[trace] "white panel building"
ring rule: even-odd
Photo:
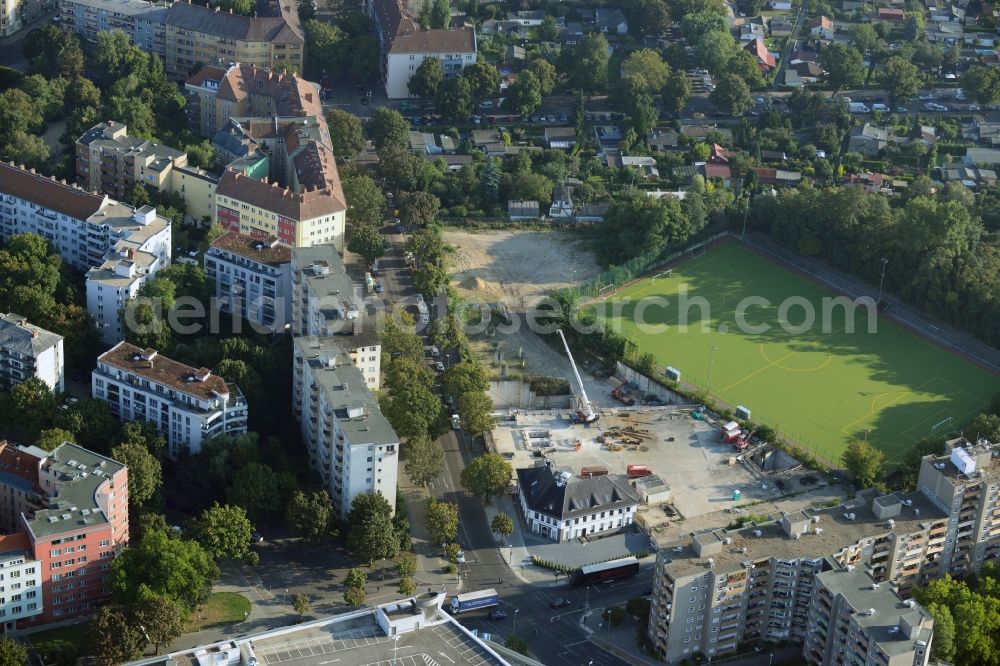
[[[64,391],[64,364],[63,337],[31,324],[22,316],[11,313],[0,316],[0,386],[8,389],[15,385],[33,377],[40,379],[56,394]]]
[[[234,232],[228,232],[214,241],[205,253],[204,266],[208,278],[215,284],[215,295],[222,311],[239,315],[264,331],[280,332],[290,323],[292,307],[291,268],[291,248],[274,238],[256,239]]]
[[[0,538],[0,618],[4,631],[15,629],[19,621],[41,615],[44,611],[42,581],[42,563],[34,559],[28,533],[23,530]]]
[[[147,421],[154,424],[167,441],[169,457],[175,459],[182,453],[194,455],[200,452],[203,440],[219,435],[247,431],[248,409],[246,401],[239,388],[204,368],[194,368],[162,356],[152,349],[144,350],[123,341],[99,357],[97,367],[92,373],[92,397],[109,403],[112,412],[124,421]]]
[[[295,248],[292,252],[292,292],[291,329],[294,336],[334,337],[343,350],[349,355],[363,375],[368,388],[374,390],[380,387],[380,370],[381,346],[378,339],[374,317],[365,317],[365,308],[359,286],[353,283],[346,273],[341,260],[333,246],[327,245],[307,248]]]
[[[361,372],[335,338],[295,337],[293,353],[293,409],[301,425],[303,440],[309,455],[310,465],[318,471],[340,517],[345,519],[355,496],[364,493],[380,493],[389,501],[390,507],[395,505],[400,440],[388,421],[380,412],[377,401],[366,385]]]

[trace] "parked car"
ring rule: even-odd
[[[262,543],[264,540],[263,536],[258,532],[254,532],[251,537],[251,543]]]
[[[561,598],[551,603],[551,608],[556,609],[563,608],[571,605],[571,601],[565,598]]]
[[[479,105],[480,108],[485,109],[491,109],[495,106],[494,105],[493,101],[489,100],[483,100]]]
[[[437,361],[434,365],[436,371],[439,372],[443,372],[445,371],[445,367],[443,363],[441,361]]]
[[[494,609],[489,615],[490,620],[497,621],[505,619],[509,616],[505,611],[498,609]]]
[[[377,282],[376,282],[374,286],[374,289],[377,294],[383,293],[383,288],[381,284]]]
[[[436,357],[440,356],[440,351],[439,349],[436,345],[432,345],[430,349],[430,353],[432,357]]]
[[[464,552],[464,551],[459,550],[456,556],[456,562],[460,564],[464,563],[466,562],[466,558]]]

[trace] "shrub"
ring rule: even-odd
[[[626,610],[620,607],[615,606],[606,608],[602,614],[602,618],[609,623],[612,628],[618,627],[624,620],[626,616]]]

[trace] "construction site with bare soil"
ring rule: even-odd
[[[598,274],[601,270],[585,239],[576,234],[562,231],[488,231],[474,232],[450,230],[444,233],[444,241],[456,249],[451,258],[452,284],[461,298],[484,303],[502,303],[512,310],[520,312],[531,306],[544,296],[557,290],[575,285]]]

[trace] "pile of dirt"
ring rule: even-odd
[[[477,276],[473,276],[466,279],[461,285],[462,288],[471,291],[491,291],[496,287],[488,282]]]

